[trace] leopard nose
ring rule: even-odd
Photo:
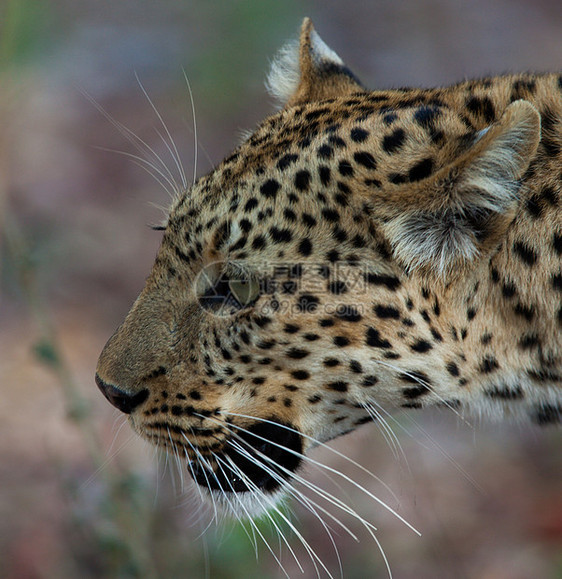
[[[129,414],[147,399],[149,393],[147,389],[144,389],[139,392],[134,394],[130,394],[112,385],[107,383],[96,373],[95,380],[97,385],[109,402],[119,410],[125,414]]]

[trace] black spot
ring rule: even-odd
[[[455,362],[449,362],[446,367],[446,368],[450,375],[455,376],[453,377],[458,377],[460,374],[459,368]]]
[[[293,334],[297,333],[300,329],[300,326],[298,326],[294,324],[286,324],[284,328],[283,329],[284,332],[289,334]]]
[[[249,220],[245,219],[241,219],[239,225],[240,223],[240,228],[245,232],[243,233],[247,233],[252,229],[253,225],[252,224]]]
[[[393,125],[391,124],[398,118],[396,114],[394,113],[389,113],[385,115],[384,114],[383,121],[387,126]]]
[[[333,148],[327,145],[321,145],[323,146],[319,147],[317,152],[318,156],[322,159],[331,159],[333,155]]]
[[[436,297],[436,299],[433,307],[433,311],[436,317],[439,317],[440,315],[441,310],[440,309],[440,305],[437,299]]]
[[[381,274],[368,273],[364,274],[365,281],[370,284],[377,285],[381,285],[385,286],[388,290],[394,291],[399,288],[401,284],[399,279],[397,277]]]
[[[333,209],[325,208],[323,209],[322,210],[322,214],[324,218],[328,221],[333,222],[338,222],[340,218],[339,212]]]
[[[558,382],[561,380],[561,376],[555,372],[548,369],[540,368],[538,369],[528,370],[527,372],[528,376],[534,380],[542,382]]]
[[[558,192],[553,189],[553,188],[549,186],[545,186],[541,191],[541,197],[548,203],[553,206],[556,206],[559,202],[559,196]]]
[[[338,280],[327,283],[329,284],[328,285],[328,290],[332,293],[336,295],[340,295],[346,292],[347,288],[345,282]]]
[[[264,236],[263,235],[259,235],[252,241],[252,245],[253,249],[261,249],[266,246],[266,241]]]
[[[494,372],[499,368],[499,364],[496,359],[492,356],[486,356],[481,362],[479,369],[480,372],[485,374]]]
[[[288,208],[286,208],[283,213],[285,218],[289,221],[294,222],[297,220],[297,217],[294,211]]]
[[[518,256],[525,264],[529,266],[533,266],[536,262],[538,258],[537,252],[532,248],[523,242],[516,242],[513,247],[514,251]]]
[[[535,313],[535,310],[533,306],[527,306],[519,302],[514,308],[515,313],[520,316],[525,318],[527,321],[531,321],[534,317]]]
[[[540,340],[537,334],[534,333],[530,334],[525,334],[519,339],[518,344],[519,348],[524,350],[539,346],[540,344]]]
[[[246,203],[244,209],[245,212],[249,212],[258,206],[258,200],[252,197]]]
[[[332,236],[336,241],[342,243],[346,241],[348,236],[346,231],[337,225],[333,228]]]
[[[540,199],[538,195],[532,195],[526,202],[526,208],[531,217],[535,219],[539,218],[543,212],[543,205],[541,204]]]
[[[254,321],[258,327],[263,328],[270,324],[272,320],[269,317],[265,316],[258,316],[254,318]]]
[[[373,375],[369,375],[364,377],[361,383],[361,386],[365,387],[369,387],[374,385],[378,382],[378,378]]]
[[[274,226],[270,228],[270,233],[272,240],[276,243],[286,242],[290,242],[292,238],[292,232],[288,229],[280,229]]]
[[[350,322],[356,322],[361,321],[362,317],[354,306],[347,305],[343,308],[337,308],[336,316],[343,321]]]
[[[376,162],[372,154],[366,151],[359,151],[354,154],[354,158],[355,162],[371,170],[375,170],[377,166]]]
[[[414,115],[414,120],[421,126],[425,128],[430,128],[433,124],[440,113],[440,109],[436,107],[424,106],[420,106],[416,111]]]
[[[340,256],[338,251],[336,250],[332,250],[328,252],[326,258],[332,263],[334,263],[338,261]]]
[[[315,404],[321,401],[322,399],[322,397],[320,395],[316,394],[312,396],[311,395],[308,399],[308,402],[311,404]]]
[[[485,391],[485,395],[493,399],[511,400],[515,400],[522,399],[524,396],[522,388],[518,385],[514,386],[510,386],[503,384],[499,384]]]
[[[427,177],[432,174],[434,163],[432,158],[426,158],[421,161],[417,163],[410,169],[408,173],[408,177],[409,181],[413,182],[421,180]]]
[[[347,337],[343,336],[336,336],[333,338],[333,342],[336,346],[341,347],[345,347],[349,345],[350,341]]]
[[[299,380],[306,380],[310,378],[310,374],[308,371],[304,370],[296,370],[291,372],[291,375],[294,379]]]
[[[425,353],[431,350],[433,347],[429,341],[421,339],[418,339],[415,343],[410,346],[411,350],[412,350],[418,353]]]
[[[355,360],[351,360],[349,365],[350,369],[353,373],[360,374],[363,372],[363,368],[359,362]]]
[[[431,333],[434,340],[438,342],[442,342],[443,340],[441,333],[434,328],[430,328]]]
[[[307,333],[303,335],[303,338],[308,341],[316,341],[321,338],[320,337],[318,334],[311,333]]]
[[[400,128],[395,130],[394,132],[389,135],[387,135],[383,138],[382,145],[384,151],[389,154],[393,153],[397,150],[402,147],[405,141],[406,135],[404,130]]]
[[[351,130],[350,134],[351,140],[355,142],[360,143],[364,142],[368,137],[369,136],[369,132],[361,128],[357,127],[356,127]]]
[[[562,291],[562,273],[557,273],[552,275],[552,283],[553,289],[557,290],[558,291]]]
[[[308,239],[303,239],[299,244],[298,248],[298,252],[305,257],[310,255],[312,252],[312,244],[310,240]]]
[[[383,318],[400,319],[400,313],[398,309],[394,307],[381,305],[375,305],[373,309],[375,313],[379,318]]]
[[[277,166],[280,170],[284,170],[292,164],[298,159],[298,155],[294,154],[286,154],[278,161]]]
[[[366,342],[368,346],[380,348],[392,348],[391,343],[387,340],[381,337],[379,331],[374,328],[368,327],[366,334]]]
[[[355,235],[351,241],[354,248],[361,248],[365,247],[367,243],[366,241],[361,235],[357,234],[358,235]]]
[[[341,160],[338,166],[338,170],[341,175],[346,177],[354,175],[353,174],[353,168],[350,162],[346,160]]]
[[[467,317],[468,321],[472,321],[476,315],[477,314],[477,310],[474,308],[468,308],[467,313]]]
[[[414,399],[419,397],[425,395],[429,394],[431,390],[429,386],[425,384],[419,384],[418,386],[411,388],[407,388],[402,391],[403,396],[408,399]]]
[[[473,96],[467,100],[466,105],[467,109],[477,116],[482,116],[486,122],[491,123],[495,120],[495,110],[492,101],[487,97],[480,98]]]
[[[536,84],[534,80],[519,79],[513,82],[512,89],[511,100],[513,101],[528,97],[534,93],[536,88]]]
[[[411,370],[412,371],[404,372],[399,376],[402,381],[412,383],[419,383],[420,381],[425,383],[430,384],[430,381],[428,377],[425,373],[421,371]]]
[[[562,234],[556,233],[554,233],[552,242],[554,250],[555,250],[558,255],[562,255]]]
[[[311,313],[316,311],[318,307],[319,302],[319,298],[313,295],[309,294],[302,294],[299,298],[296,306],[299,311],[303,313]]]
[[[316,219],[312,216],[306,213],[303,213],[301,217],[304,224],[311,228],[315,226],[317,223]]]
[[[338,359],[334,358],[327,358],[323,360],[323,365],[327,367],[335,367],[339,365],[340,365],[340,361]]]
[[[287,351],[286,355],[290,358],[295,359],[302,359],[308,356],[310,353],[309,351],[304,349],[298,348],[292,348]]]
[[[396,184],[402,184],[408,181],[408,177],[406,175],[397,173],[393,173],[388,175],[388,179],[391,183]]]
[[[543,403],[537,407],[536,411],[533,417],[533,421],[537,424],[542,426],[552,424],[557,424],[562,422],[562,406],[548,403]]]
[[[310,173],[306,170],[301,170],[296,173],[295,178],[295,187],[300,191],[304,191],[308,190],[311,178]]]
[[[340,392],[346,392],[348,389],[349,384],[347,382],[341,381],[334,381],[336,382],[331,382],[325,385],[328,389]]]
[[[507,280],[503,282],[502,287],[502,293],[504,297],[509,298],[513,297],[516,293],[517,291],[516,287],[514,283],[508,280]]]
[[[321,328],[322,327],[330,327],[334,326],[335,323],[333,319],[329,318],[323,318],[318,322]]]
[[[320,166],[319,169],[319,174],[322,185],[327,186],[329,185],[331,178],[331,172],[329,167],[325,166]]]
[[[252,378],[252,383],[255,385],[261,385],[265,383],[266,382],[266,378],[262,376],[260,376]]]
[[[331,145],[332,145],[336,148],[345,148],[346,144],[344,140],[340,137],[332,135],[328,139]]]
[[[263,196],[267,198],[276,198],[277,193],[280,188],[280,183],[275,180],[271,179],[262,184],[260,191]]]

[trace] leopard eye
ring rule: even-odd
[[[257,281],[250,279],[233,279],[228,282],[230,291],[236,300],[243,306],[247,306],[257,299],[261,287]]]

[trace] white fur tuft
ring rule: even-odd
[[[282,107],[297,90],[300,78],[299,55],[299,44],[296,40],[288,43],[281,48],[271,65],[269,73],[266,80],[266,89],[278,102]]]

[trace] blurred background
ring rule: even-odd
[[[274,110],[262,84],[272,56],[287,39],[296,37],[303,16],[311,16],[321,36],[366,83],[373,88],[454,83],[467,77],[514,71],[560,71],[562,60],[562,3],[558,0],[282,0],[219,1],[191,0],[0,0],[0,577],[11,579],[95,577],[229,578],[328,577],[285,523],[278,519],[302,569],[270,523],[258,527],[271,549],[248,527],[226,522],[217,527],[186,479],[132,434],[124,419],[101,397],[93,381],[97,355],[143,286],[161,237],[147,226],[161,221],[170,196],[143,168],[139,156],[159,166],[155,154],[178,176],[158,115],[164,118],[190,180],[195,170],[194,122],[186,76],[193,93],[198,139],[197,175],[205,173],[237,143],[240,135]],[[398,440],[391,443],[373,424],[331,446],[373,472],[382,483],[333,452],[316,453],[314,458],[342,471],[383,500],[423,534],[419,537],[367,494],[341,478],[312,468],[306,476],[356,508],[378,530],[376,534],[396,578],[559,579],[562,575],[562,436],[561,430],[466,423],[445,412],[397,415],[392,427]],[[361,523],[339,512],[338,517],[350,532],[331,522],[337,551],[322,524],[298,505],[289,504],[292,520],[335,578],[387,577],[383,556]]]

